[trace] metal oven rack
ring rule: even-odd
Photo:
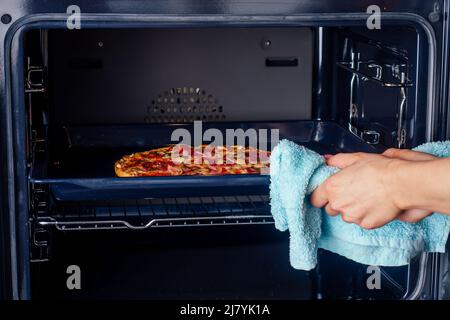
[[[64,202],[56,202],[48,204],[46,210],[42,210],[42,200],[40,204],[40,212],[35,217],[36,224],[41,227],[54,227],[58,230],[64,231],[87,230],[108,230],[119,229],[142,230],[151,228],[172,227],[226,225],[269,224],[274,223],[270,212],[269,199],[267,195],[246,195],[242,196],[189,197],[148,199],[128,201],[114,201]]]

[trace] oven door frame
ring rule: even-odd
[[[25,84],[24,75],[19,71],[24,69],[22,40],[25,32],[33,28],[65,28],[68,15],[59,13],[69,1],[62,1],[53,8],[45,8],[38,5],[38,1],[26,1],[29,5],[23,9],[10,5],[13,18],[13,23],[0,26],[0,58],[2,62],[0,69],[4,76],[0,78],[1,134],[1,185],[2,189],[1,216],[1,244],[4,248],[1,269],[3,280],[2,297],[8,299],[31,299],[30,278],[28,210],[27,195],[28,188],[26,159],[24,154],[25,146],[25,132],[20,127],[20,121],[26,118],[24,108],[13,107],[24,105],[23,89]],[[368,15],[361,7],[348,1],[341,7],[336,7],[335,2],[321,7],[323,11],[315,12],[314,1],[306,1],[303,5],[285,8],[283,13],[271,14],[278,5],[273,1],[266,1],[258,8],[248,8],[248,4],[237,2],[226,8],[221,7],[220,1],[211,1],[204,14],[191,14],[200,10],[196,7],[183,8],[179,1],[172,0],[154,7],[148,3],[143,7],[128,8],[126,1],[119,1],[117,6],[112,11],[108,6],[108,1],[101,1],[99,6],[95,7],[86,0],[81,6],[88,12],[97,12],[99,7],[104,13],[95,13],[83,14],[82,27],[110,28],[115,27],[138,27],[225,26],[313,26],[319,23],[323,26],[332,25],[361,25],[366,23]],[[436,39],[441,39],[441,30],[430,24],[424,17],[428,16],[430,8],[424,7],[418,0],[420,13],[406,13],[408,6],[414,7],[410,2],[402,1],[398,12],[384,12],[383,20],[392,23],[410,23],[424,32],[428,39],[430,52],[429,69],[429,80],[428,140],[435,140],[441,137],[442,123],[436,122],[436,117],[444,112],[439,87],[441,72],[440,60],[442,44]],[[421,297],[426,281],[418,281],[416,288],[405,299]],[[430,272],[431,264],[428,255],[424,255],[423,268]],[[330,14],[325,11],[330,9],[337,13]],[[174,3],[178,6],[174,12]]]

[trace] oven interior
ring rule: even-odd
[[[412,147],[427,140],[427,91],[428,45],[424,35],[412,27],[397,25],[371,31],[363,27],[240,27],[85,29],[80,30],[38,29],[28,31],[24,39],[24,60],[26,155],[29,173],[29,196],[31,283],[31,298],[176,298],[316,299],[320,298],[359,299],[399,299],[411,293],[421,272],[419,258],[406,267],[382,268],[382,290],[369,290],[366,285],[367,267],[325,251],[320,252],[318,267],[310,273],[291,269],[288,260],[288,235],[275,230],[271,220],[268,192],[269,176],[258,176],[115,178],[113,164],[123,155],[172,143],[172,133],[179,128],[187,129],[196,140],[195,121],[201,121],[202,131],[213,128],[225,133],[228,128],[267,133],[263,138],[271,148],[276,129],[280,139],[286,138],[311,148],[322,154],[353,151],[380,152],[389,147]],[[82,290],[69,290],[66,285],[67,268],[77,264],[82,271]]]

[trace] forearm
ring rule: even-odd
[[[387,182],[387,187],[390,191],[394,200],[402,210],[415,209],[424,209],[447,214],[450,214],[450,158],[448,159],[440,159],[428,161],[420,161],[416,162],[404,161],[393,161],[387,170],[389,170]]]

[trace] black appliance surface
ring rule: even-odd
[[[191,121],[198,118],[208,121],[222,119],[229,121],[294,120],[309,119],[311,115],[313,48],[313,31],[308,28],[226,28],[160,29],[84,29],[74,33],[63,30],[49,30],[49,88],[52,92],[53,122],[66,125],[81,124],[116,124],[119,118],[121,123],[147,123]]]
[[[104,232],[99,234],[81,233],[57,233],[52,240],[55,244],[52,261],[35,267],[35,296],[42,299],[54,298],[101,299],[116,298],[131,299],[311,299],[311,275],[306,272],[291,270],[286,243],[288,235],[276,232],[271,226],[229,227],[189,228],[175,231],[166,229],[147,232]],[[71,265],[76,265],[80,267],[82,274],[81,290],[68,290],[66,286],[67,267]]]
[[[0,186],[0,296],[13,299],[80,298],[254,298],[425,299],[441,297],[440,285],[448,271],[442,262],[447,256],[435,254],[422,255],[403,268],[383,268],[383,289],[375,292],[366,289],[367,267],[321,250],[318,267],[310,273],[295,271],[288,265],[288,237],[272,228],[267,200],[268,176],[185,177],[166,179],[117,179],[112,172],[113,162],[125,154],[167,144],[174,127],[188,128],[195,119],[219,128],[280,128],[280,138],[289,138],[322,154],[355,151],[378,152],[393,146],[410,148],[424,142],[447,138],[448,64],[448,0],[428,1],[416,0],[374,1],[382,10],[382,30],[367,30],[367,3],[353,0],[231,1],[131,1],[121,0],[78,1],[82,12],[82,30],[67,30],[67,8],[74,3],[63,0],[51,4],[36,0],[10,1],[2,8],[0,28]],[[67,291],[67,266],[78,265],[82,268],[82,291]],[[83,166],[89,155],[94,155],[90,166]]]

